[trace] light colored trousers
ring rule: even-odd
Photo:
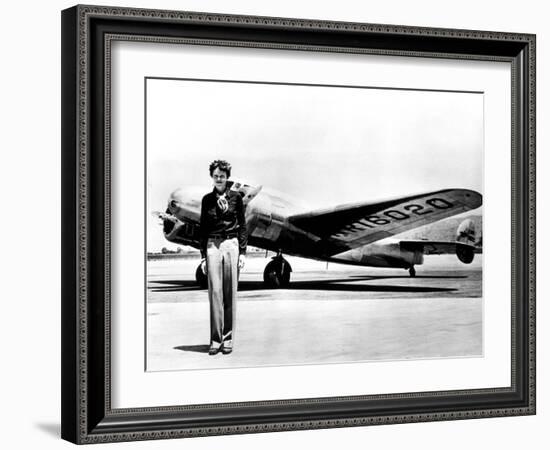
[[[235,333],[236,305],[239,270],[238,271],[239,249],[238,239],[208,238],[206,258],[208,281],[208,289],[210,308],[210,316],[211,342],[220,344],[225,341],[234,343]]]

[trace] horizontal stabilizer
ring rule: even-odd
[[[475,251],[476,247],[472,245],[455,241],[441,241],[419,240],[400,240],[399,243],[403,250],[416,251],[420,251],[426,255],[455,254],[458,249]]]

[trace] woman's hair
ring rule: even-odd
[[[210,164],[209,168],[209,172],[211,177],[212,177],[215,170],[217,168],[221,171],[222,171],[226,172],[227,176],[227,178],[229,178],[231,174],[231,164],[224,160],[215,160]]]

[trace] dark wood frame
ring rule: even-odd
[[[535,414],[535,35],[523,34],[243,16],[89,6],[76,6],[62,12],[62,438],[77,443],[88,443],[381,424]],[[512,66],[512,218],[512,385],[505,388],[343,397],[203,405],[116,410],[111,408],[110,395],[110,135],[110,42],[117,39],[168,42],[193,42],[221,45],[289,49],[464,59],[508,61]]]

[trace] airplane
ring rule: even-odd
[[[425,254],[454,253],[462,263],[468,264],[473,261],[476,248],[476,238],[475,225],[471,219],[464,220],[458,227],[455,241],[416,239],[400,239],[393,236],[479,207],[482,203],[482,195],[475,191],[466,189],[446,189],[378,201],[343,204],[334,207],[307,211],[297,205],[285,195],[259,186],[252,186],[239,181],[228,181],[228,188],[239,193],[243,198],[249,245],[277,253],[266,266],[263,275],[265,286],[272,288],[283,288],[289,285],[292,267],[282,254],[330,262],[362,266],[407,269],[411,278],[416,275],[415,266],[423,263]],[[161,220],[165,238],[172,243],[200,248],[200,224],[201,202],[206,189],[191,186],[177,189],[170,194],[166,211],[152,213]],[[207,286],[207,279],[199,264],[195,273],[196,282],[202,287]]]

